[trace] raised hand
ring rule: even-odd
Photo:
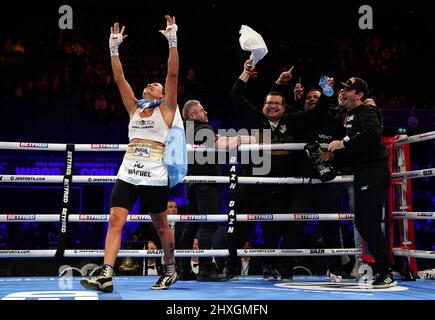
[[[294,66],[293,66],[287,71],[282,72],[277,81],[278,84],[284,84],[291,80],[293,77],[292,73],[294,68]]]
[[[296,101],[300,101],[302,98],[304,92],[304,88],[301,83],[297,83],[294,88],[294,100]]]
[[[173,47],[177,47],[177,34],[178,27],[176,24],[175,17],[172,17],[168,15],[165,16],[167,22],[167,26],[165,30],[159,30],[167,39],[169,44],[169,48]]]
[[[247,71],[253,71],[255,67],[253,65],[253,59],[249,59],[245,61],[244,65],[244,69]]]
[[[121,31],[119,29],[119,23],[114,23],[114,27],[111,27],[111,31],[109,39],[109,45],[111,56],[119,55],[118,50],[119,45],[120,45],[127,36],[128,35],[123,35],[126,26],[122,26]]]

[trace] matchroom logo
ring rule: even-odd
[[[119,149],[119,144],[91,144],[91,148],[94,149]]]

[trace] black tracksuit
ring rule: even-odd
[[[295,212],[313,213],[336,213],[340,211],[341,190],[338,184],[316,184],[314,185],[301,185],[293,190],[292,202],[292,206]],[[295,143],[310,143],[317,142],[321,144],[327,144],[333,140],[341,140],[345,135],[342,116],[338,108],[331,108],[318,126],[314,126],[296,134],[295,139]],[[319,225],[322,231],[325,248],[341,248],[340,233],[340,225],[338,221],[320,221]],[[319,174],[314,168],[310,160],[305,152],[299,152],[294,155],[295,170],[298,176],[314,178],[319,178]],[[289,235],[286,247],[291,248],[299,248],[301,234],[306,224],[305,222],[294,222],[294,231]],[[341,257],[326,257],[325,260],[331,273],[340,274],[342,270]],[[336,153],[331,163],[336,170],[340,163],[340,158],[344,154]]]
[[[188,199],[187,214],[194,215],[219,214],[221,206],[221,194],[219,185],[210,184],[188,183],[186,185],[187,201]],[[198,245],[199,249],[211,249],[213,236],[218,224],[214,222],[201,223],[195,222],[188,222],[184,225],[180,241],[180,249],[192,249],[194,238],[198,236]],[[195,176],[221,176],[221,170],[216,157],[214,163],[197,164],[194,158],[195,152],[188,152],[189,163],[188,168],[188,175]],[[186,125],[186,129],[187,143],[191,144],[204,145],[211,148],[214,148],[215,139],[206,142],[204,138],[197,138],[196,133],[200,130],[209,131],[209,134],[214,137],[215,133],[214,129],[208,124],[194,121],[193,132],[194,136],[192,141],[190,131],[192,128]],[[211,257],[199,257],[199,272],[209,272],[214,268]],[[179,258],[179,266],[182,272],[187,272],[190,268],[190,258]]]
[[[381,111],[378,107],[366,105],[361,105],[348,111],[346,114],[344,125],[347,135],[344,140],[344,145],[349,157],[350,164],[354,172],[355,206],[355,223],[363,239],[367,242],[369,250],[375,259],[375,272],[383,273],[388,271],[388,250],[385,238],[381,228],[382,216],[382,210],[390,182],[390,173],[387,161],[387,152],[385,147],[382,143],[382,128],[383,124]]]
[[[255,107],[245,96],[246,88],[246,83],[238,78],[233,86],[230,96],[233,105],[238,108],[238,114],[244,121],[244,126],[248,129],[267,129],[272,130],[272,144],[281,143],[293,143],[295,133],[310,127],[319,123],[322,116],[330,106],[330,99],[322,95],[319,101],[319,107],[314,110],[305,112],[285,113],[274,130],[260,108]],[[290,195],[294,186],[267,184],[263,185],[240,185],[241,200],[240,211],[244,213],[264,214],[269,213],[286,213],[292,211]],[[284,177],[295,176],[293,157],[294,153],[299,151],[276,150],[271,152],[271,170],[267,177]],[[287,235],[292,233],[292,222],[263,222],[262,225],[265,248],[277,248],[281,237],[284,236],[284,242]],[[237,228],[238,248],[244,243],[253,226],[245,222]],[[249,165],[242,169],[242,176],[253,176],[254,165]],[[283,92],[285,87],[274,84],[271,91]],[[273,264],[274,259],[266,257],[263,261],[267,264]]]

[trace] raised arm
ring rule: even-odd
[[[253,60],[252,59],[248,59],[244,64],[244,69],[242,73],[239,77],[240,80],[246,83],[247,83],[254,69],[254,67],[252,67]]]
[[[164,103],[161,108],[162,114],[165,121],[169,127],[172,127],[173,122],[174,118],[177,108],[177,87],[178,83],[179,63],[179,59],[177,45],[177,35],[176,33],[178,28],[175,21],[175,17],[171,17],[168,15],[166,15],[167,26],[166,30],[159,31],[167,38],[169,45],[169,54],[167,66],[168,68],[166,77],[165,88],[165,94]]]
[[[245,121],[244,125],[248,127],[256,128],[259,119],[263,117],[260,109],[256,108],[246,97],[246,90],[247,82],[250,77],[252,69],[250,66],[251,60],[247,60],[244,64],[244,69],[242,73],[239,78],[237,78],[231,90],[230,95],[230,100],[233,106],[235,106],[238,110],[236,111],[240,117]]]
[[[292,73],[294,69],[294,66],[293,66],[287,71],[282,72],[278,78],[275,82],[276,85],[282,86],[287,85],[287,84],[293,77]]]
[[[292,66],[289,70],[282,72],[275,82],[273,84],[270,90],[271,92],[274,91],[281,93],[284,97],[288,97],[288,83],[292,78],[293,80],[293,74],[294,66]],[[293,109],[294,109],[293,106],[292,106],[287,103],[286,104],[286,108],[288,108],[288,110]]]
[[[289,114],[284,115],[291,124],[292,128],[296,131],[304,130],[313,127],[318,126],[323,119],[327,116],[326,114],[329,109],[333,106],[333,96],[329,97],[322,93],[315,107],[311,110],[301,111]],[[333,82],[333,78],[328,78],[328,83],[332,86]]]
[[[115,82],[118,88],[121,95],[122,100],[125,107],[130,116],[133,114],[136,109],[137,105],[137,100],[130,85],[126,80],[124,76],[123,68],[119,56],[118,47],[127,36],[128,35],[123,35],[125,29],[124,25],[120,32],[119,28],[119,24],[115,23],[113,27],[111,27],[111,32],[109,40],[109,44],[111,57],[111,64]]]

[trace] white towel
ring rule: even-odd
[[[239,32],[241,35],[239,39],[240,44],[242,49],[251,52],[251,56],[250,57],[253,61],[253,68],[268,52],[268,50],[264,40],[263,40],[262,36],[255,31],[251,28],[243,24]]]

